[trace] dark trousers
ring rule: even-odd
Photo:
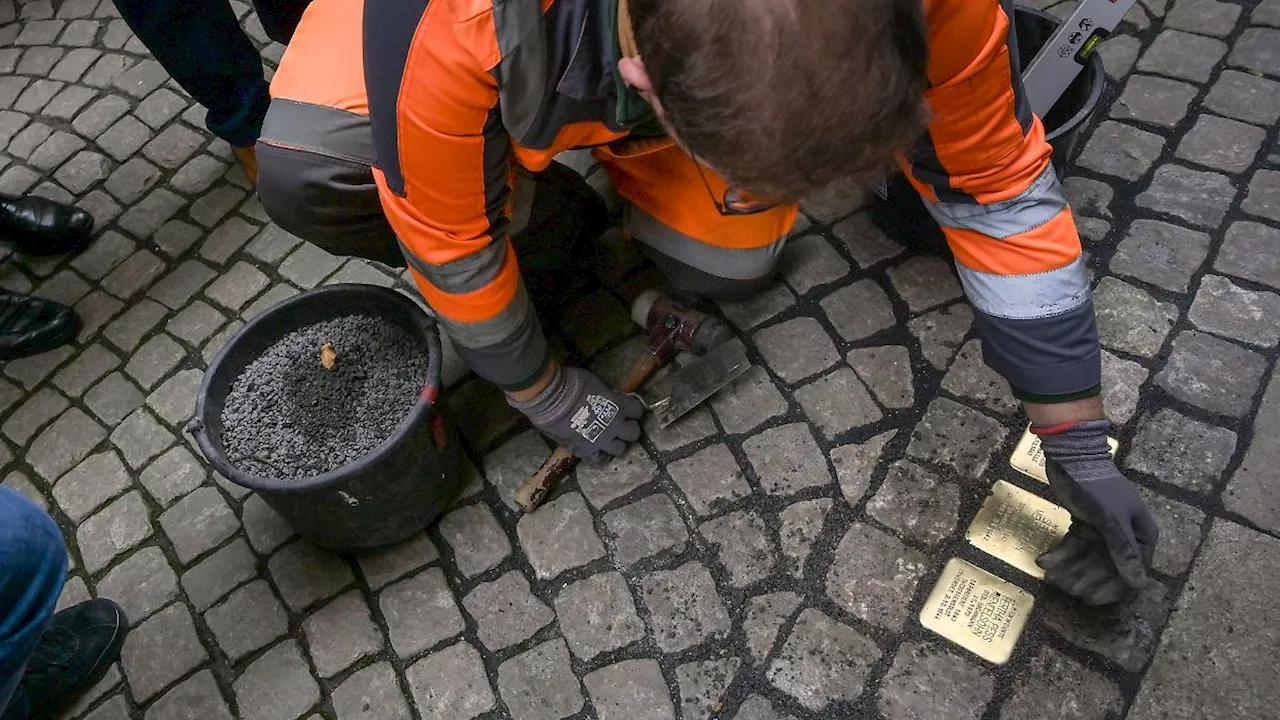
[[[227,0],[114,0],[116,7],[132,31],[180,86],[207,110],[206,124],[209,131],[236,147],[252,146],[257,139],[269,104],[269,95],[258,50],[243,30]],[[309,0],[254,0],[260,22],[271,39],[287,44]]]
[[[61,533],[50,516],[28,500],[7,488],[0,487],[0,715],[3,715],[27,661],[53,613],[67,573],[67,553]]]

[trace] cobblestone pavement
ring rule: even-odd
[[[1152,718],[1277,717],[1280,595],[1280,380],[1273,369],[1280,337],[1280,1],[1144,0],[1102,50],[1112,80],[1067,186],[1093,261],[1111,417],[1119,423],[1120,463],[1144,488],[1162,527],[1156,584],[1128,605],[1103,611],[1082,609],[965,543],[964,531],[995,479],[1040,489],[1006,463],[1025,421],[998,380],[981,365],[971,316],[946,260],[904,249],[872,228],[858,198],[839,193],[812,200],[785,258],[785,280],[754,301],[720,308],[747,341],[756,367],[731,389],[605,469],[582,469],[544,510],[521,518],[509,495],[550,449],[481,384],[465,381],[450,398],[473,460],[466,497],[437,526],[400,547],[356,558],[333,557],[301,542],[261,499],[209,473],[183,428],[206,362],[243,321],[283,298],[325,282],[402,283],[396,275],[308,247],[269,224],[226,146],[204,133],[201,111],[172,84],[104,0],[0,1],[0,190],[78,202],[97,217],[97,242],[78,258],[4,259],[0,286],[74,304],[86,326],[72,347],[3,366],[0,384],[0,466],[4,483],[44,503],[66,532],[74,568],[62,605],[98,595],[121,601],[134,625],[119,665],[70,715],[95,720],[358,718],[629,718]],[[1037,596],[1029,626],[1007,665],[991,666],[922,629],[916,615],[947,560],[958,555],[990,570]],[[615,376],[639,347],[624,304],[651,277],[632,252],[613,247],[593,273],[619,291],[590,290],[560,320],[561,350]],[[235,2],[270,63],[280,57],[242,3]]]

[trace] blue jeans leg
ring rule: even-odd
[[[270,99],[259,52],[241,27],[227,0],[114,0],[116,7],[133,32],[178,84],[207,110],[206,123],[209,131],[236,147],[251,147],[258,138]]]
[[[67,574],[67,552],[61,533],[50,516],[20,494],[0,486],[0,715],[8,703],[29,657],[53,613]]]

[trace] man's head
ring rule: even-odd
[[[625,81],[646,96],[680,144],[734,183],[756,194],[792,199],[842,178],[867,179],[892,168],[894,154],[917,139],[928,121],[924,100],[927,58],[922,0],[626,0],[639,58],[623,58],[619,69]]]

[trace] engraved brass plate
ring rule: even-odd
[[[1030,432],[1030,426],[1028,426],[1010,458],[1010,465],[1016,470],[1043,483],[1048,482],[1045,470],[1045,463],[1041,445],[1040,438]],[[1113,438],[1108,438],[1113,458],[1120,447],[1118,441]]]
[[[997,665],[1007,662],[1025,626],[1034,603],[1033,595],[959,558],[951,558],[921,611],[920,620],[924,627],[982,658]]]
[[[1035,562],[1036,558],[1056,545],[1065,535],[1072,520],[1068,511],[1034,494],[1005,481],[997,481],[968,529],[965,537],[975,547],[1038,579],[1042,579],[1045,573]]]

